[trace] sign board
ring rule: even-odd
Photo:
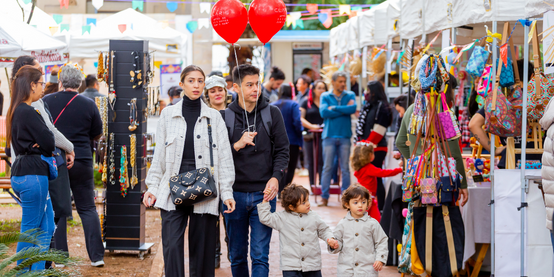
[[[317,42],[312,43],[306,42],[304,43],[293,43],[293,50],[323,50],[323,43]]]
[[[44,80],[46,80],[46,82],[49,82],[50,78],[50,76],[53,70],[59,71],[59,69],[64,65],[62,64],[55,64],[53,65],[49,65],[45,66],[45,75]]]
[[[160,72],[161,72],[160,76],[161,98],[165,99],[169,98],[168,93],[169,88],[174,86],[178,86],[180,81],[181,65],[177,64],[162,64],[160,67]]]

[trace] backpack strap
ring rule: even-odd
[[[272,137],[271,134],[272,119],[271,112],[271,105],[267,105],[267,106],[263,108],[260,112],[262,121],[265,129],[267,133],[270,138]]]
[[[234,130],[235,114],[235,113],[228,108],[224,110],[224,118],[226,126],[228,130],[229,137],[229,141],[231,141],[233,137]]]

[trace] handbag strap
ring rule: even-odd
[[[433,228],[433,206],[430,205],[426,207],[426,229],[425,248],[426,246],[425,253],[425,270],[428,276],[431,276],[432,270],[432,250]]]
[[[55,125],[57,121],[63,113],[68,106],[79,94],[78,93],[74,96],[73,96],[63,109],[61,111],[58,115],[56,119],[54,120],[53,125]]]
[[[499,84],[500,77],[503,65],[502,58],[498,59],[498,64],[497,68],[496,81],[493,88],[492,97],[492,102],[491,111],[495,111],[496,109],[497,96],[497,92]],[[502,38],[502,44],[503,46],[506,42],[508,34],[509,26],[509,22],[504,23],[504,28]]]
[[[210,159],[210,164],[212,176],[213,176],[214,172],[214,168],[213,151],[213,146],[212,129],[209,117],[207,119],[208,134],[209,140]]]
[[[539,46],[537,31],[537,26],[535,26],[533,33],[532,39],[533,49],[533,62],[534,68],[535,86],[535,90],[534,99],[540,99],[541,97],[542,92],[541,81],[541,62]]]
[[[454,241],[451,222],[448,207],[444,205],[442,205],[442,211],[446,234],[448,250],[451,270],[453,276],[457,275],[458,271]]]

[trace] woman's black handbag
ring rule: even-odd
[[[217,190],[215,182],[213,178],[214,163],[213,158],[213,150],[212,145],[213,145],[211,124],[210,123],[210,119],[207,119],[210,151],[210,164],[211,168],[202,168],[179,174],[170,178],[169,186],[172,199],[174,204],[177,205],[189,206],[203,202],[217,197]]]

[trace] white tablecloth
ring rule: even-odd
[[[464,255],[463,259],[464,263],[478,251],[475,246],[476,243],[491,243],[491,210],[488,205],[490,202],[490,188],[482,187],[470,187],[468,190],[469,198],[467,204],[462,209],[462,217],[464,222],[465,232],[465,238]]]

